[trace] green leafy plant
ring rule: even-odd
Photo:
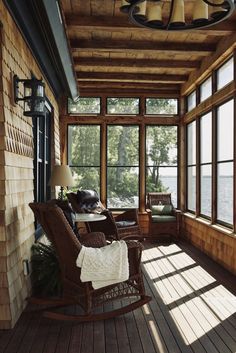
[[[32,268],[32,272],[31,276],[32,282],[33,294],[39,296],[59,296],[61,292],[62,288],[60,269],[58,259],[54,248],[52,244],[44,244],[40,242],[34,243],[31,249],[32,253],[31,260]]]

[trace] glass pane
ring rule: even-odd
[[[68,125],[68,161],[69,165],[74,166],[100,166],[100,125]]]
[[[192,109],[196,107],[196,91],[193,91],[187,98],[187,111],[191,111]]]
[[[217,111],[217,132],[218,130],[217,139],[217,147],[218,145],[217,154],[217,159],[218,161],[229,160],[233,159],[233,134],[234,122],[233,124],[234,117],[234,113],[233,100],[231,100],[219,107]]]
[[[195,121],[187,125],[187,164],[190,165],[196,164],[196,123]]]
[[[204,101],[206,99],[212,95],[212,77],[210,77],[200,85],[200,102]]]
[[[146,167],[146,193],[151,192],[170,192],[173,205],[177,208],[177,167],[160,167],[148,166],[150,167]]]
[[[108,126],[107,134],[108,138],[107,140],[108,142],[107,161],[108,165],[127,166],[139,166],[139,126],[121,126],[115,125],[113,126]]]
[[[146,165],[151,166],[170,166],[177,165],[177,126],[147,126],[146,131]]]
[[[211,112],[201,117],[200,122],[200,149],[201,153],[200,162],[203,163],[208,163],[212,161],[212,116]]]
[[[82,97],[77,99],[79,100],[75,102],[74,102],[70,99],[68,99],[68,112],[74,114],[100,114],[100,98],[90,97]]]
[[[221,89],[223,87],[234,79],[234,65],[233,58],[232,58],[229,60],[217,70],[217,90]]]
[[[139,208],[139,167],[107,167],[107,208]]]
[[[212,178],[211,169],[211,165],[203,165],[205,166],[201,166],[200,173],[201,171],[201,200],[200,209],[201,207],[200,213],[209,217],[211,217],[211,184]]]
[[[167,114],[176,115],[178,112],[178,100],[176,99],[156,98],[146,98],[146,114],[152,115],[153,114]]]
[[[192,211],[195,211],[196,209],[196,167],[188,167],[187,173],[188,171],[187,180],[187,208]]]
[[[73,189],[72,187],[71,190],[77,191],[79,189],[87,189],[96,190],[99,194],[100,192],[100,168],[98,167],[71,167],[72,174],[75,181],[75,185]]]
[[[126,114],[131,115],[129,114],[135,115],[139,114],[139,98],[107,98],[107,113],[110,114]]]
[[[218,164],[217,183],[217,219],[223,222],[225,222],[229,224],[233,224],[233,163],[229,162],[231,163],[222,163]]]

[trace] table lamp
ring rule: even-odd
[[[53,169],[49,183],[49,184],[51,187],[55,186],[59,186],[61,187],[60,192],[59,199],[63,200],[63,191],[64,187],[73,186],[74,186],[74,182],[70,168],[68,165],[55,165]]]

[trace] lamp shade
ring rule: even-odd
[[[55,165],[53,170],[52,173],[49,183],[52,186],[74,186],[74,182],[70,168],[68,165]]]

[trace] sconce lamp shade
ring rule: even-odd
[[[63,188],[69,186],[74,186],[74,182],[70,168],[68,165],[55,165],[50,178],[49,185],[53,187],[55,186],[59,186],[61,187],[61,191],[59,197],[61,199],[63,199]]]
[[[45,116],[45,85],[42,80],[39,80],[34,77],[30,79],[21,79],[15,74],[13,79],[14,85],[14,94],[15,104],[22,100],[24,103],[24,116]],[[23,84],[23,97],[20,96],[20,84]]]

